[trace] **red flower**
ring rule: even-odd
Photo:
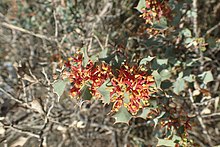
[[[162,16],[166,17],[167,18],[171,18],[170,12],[171,14],[171,9],[168,4],[168,0],[162,0],[164,1],[156,0],[146,0],[146,7],[143,12],[145,12],[140,16],[142,17],[146,20],[146,24],[150,24],[152,25],[154,21],[159,21]]]
[[[89,86],[90,94],[97,99],[101,99],[102,96],[98,89],[107,79],[111,79],[110,101],[114,103],[112,110],[114,112],[118,111],[123,104],[126,107],[130,113],[134,115],[142,108],[149,105],[148,101],[151,97],[149,95],[153,92],[152,88],[152,84],[154,84],[154,80],[152,76],[147,74],[147,72],[141,70],[137,65],[131,66],[125,64],[121,66],[119,70],[117,70],[117,75],[113,75],[111,67],[105,63],[95,64],[90,59],[85,67],[82,66],[83,60],[82,54],[78,54],[74,57],[70,58],[66,63],[66,68],[63,74],[63,78],[68,78],[70,82],[72,87],[71,86],[70,92],[71,96],[75,97],[80,95],[82,90],[85,85]]]
[[[151,87],[154,82],[154,80],[152,76],[148,75],[146,71],[141,71],[139,67],[137,66],[131,66],[131,67],[125,64],[121,66],[120,70],[118,70],[118,74],[117,77],[112,77],[111,82],[113,86],[113,88],[110,94],[111,96],[111,102],[114,102],[113,111],[118,111],[122,104],[126,107],[131,114],[135,115],[139,110],[141,108],[148,105],[149,96],[153,91],[152,87]]]
[[[111,67],[104,63],[101,63],[101,65],[95,65],[90,59],[85,67],[84,68],[82,64],[83,62],[83,58],[82,54],[76,54],[75,57],[73,57],[69,58],[67,62],[65,64],[66,68],[62,75],[63,78],[68,78],[72,85],[70,92],[71,96],[76,97],[74,96],[79,96],[84,85],[89,85],[90,89],[92,95],[99,98],[101,97],[101,94],[96,90],[106,81],[104,80],[108,79],[111,74]]]

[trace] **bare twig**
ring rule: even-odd
[[[93,35],[98,42],[102,50],[104,50],[104,48],[98,37],[94,34]]]
[[[19,104],[23,104],[23,101],[17,99],[3,89],[1,87],[0,90],[1,91],[11,99],[19,103]]]
[[[211,138],[208,133],[207,129],[204,123],[200,113],[197,106],[195,104],[193,99],[193,95],[191,89],[188,90],[189,94],[189,97],[193,107],[195,108],[195,112],[197,116],[196,116],[202,128],[203,132],[205,135],[207,139],[208,140],[209,146],[213,146]]]
[[[192,3],[193,11],[195,14],[195,16],[193,18],[193,31],[195,35],[195,37],[199,37],[198,26],[198,7],[197,9],[198,5],[197,7],[198,1],[199,0],[193,0],[193,5]]]
[[[58,21],[56,15],[56,11],[55,9],[53,13],[55,24],[55,35],[54,35],[56,39],[58,36]]]
[[[205,34],[205,36],[210,34],[212,32],[219,27],[220,27],[220,22],[208,30]]]
[[[40,138],[41,137],[37,134],[27,131],[20,129],[12,125],[8,126],[4,126],[4,128],[6,128],[10,129],[19,133],[27,134],[28,135],[36,138]]]
[[[20,27],[12,25],[12,24],[7,23],[3,22],[4,23],[0,23],[1,26],[14,30],[15,30],[25,33],[29,34],[36,37],[50,41],[57,42],[55,38],[54,40],[54,38],[39,34],[37,34],[35,33]]]
[[[211,117],[220,116],[220,113],[211,113],[213,114],[206,115],[202,115],[202,119],[203,118]]]

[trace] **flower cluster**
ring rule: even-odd
[[[153,92],[153,87],[152,89],[151,85],[154,84],[154,80],[152,76],[148,75],[146,71],[142,71],[138,66],[130,66],[125,64],[121,66],[120,70],[118,70],[118,74],[117,77],[112,77],[111,82],[114,88],[113,89],[110,94],[111,96],[111,102],[114,102],[113,109],[113,111],[116,111],[123,105],[128,109],[131,114],[136,115],[139,110],[139,109],[149,105],[148,99],[149,100],[150,99],[149,95]]]
[[[144,23],[148,24],[153,25],[154,20],[155,21],[159,21],[161,17],[163,17],[170,18],[171,10],[170,6],[168,4],[168,0],[146,0],[146,7],[143,11],[143,14],[140,16],[142,17],[147,21]]]
[[[70,93],[73,97],[81,95],[82,89],[85,85],[88,85],[92,95],[98,98],[102,97],[101,96],[97,89],[104,83],[106,79],[108,79],[111,74],[111,67],[104,63],[102,63],[99,65],[95,65],[95,63],[90,60],[88,62],[86,66],[84,68],[83,65],[83,55],[81,54],[76,54],[75,57],[73,57],[69,58],[65,65],[66,65],[66,69],[63,73],[63,78],[67,78],[69,79],[72,86],[70,90]]]
[[[148,75],[146,71],[141,70],[141,68],[136,65],[130,66],[126,64],[121,65],[120,69],[116,69],[115,75],[113,74],[111,66],[107,64],[102,62],[101,64],[95,63],[89,60],[87,64],[83,68],[83,55],[78,53],[75,57],[71,57],[66,63],[66,68],[62,76],[64,79],[68,78],[71,84],[70,94],[74,97],[82,95],[82,90],[85,85],[89,86],[89,91],[94,98],[99,99],[103,98],[101,94],[98,89],[108,79],[110,79],[110,86],[109,90],[110,100],[113,104],[112,112],[116,112],[122,107],[120,106],[125,106],[132,115],[136,115],[139,110],[144,107],[149,105],[148,99],[150,99],[150,95],[153,91],[152,84],[154,84],[154,80],[152,76]]]

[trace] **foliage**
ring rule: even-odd
[[[183,146],[193,145],[193,143],[188,137],[188,130],[192,130],[191,123],[192,118],[189,114],[188,110],[178,102],[184,100],[183,96],[187,94],[186,89],[195,89],[195,82],[202,91],[208,92],[207,84],[213,80],[212,72],[209,70],[199,74],[194,74],[193,69],[200,66],[199,58],[193,58],[187,59],[187,56],[181,57],[181,53],[176,52],[181,47],[188,50],[192,49],[203,53],[206,49],[206,44],[204,38],[193,37],[192,32],[187,28],[177,28],[180,23],[180,19],[177,20],[181,11],[180,7],[183,7],[183,2],[163,0],[140,0],[136,8],[141,14],[140,16],[145,20],[146,28],[147,33],[151,35],[148,40],[150,44],[154,44],[165,53],[164,58],[156,53],[156,57],[139,57],[137,61],[130,60],[129,54],[123,53],[123,49],[116,52],[110,52],[105,48],[100,54],[102,58],[95,58],[95,61],[79,52],[74,54],[69,60],[65,62],[65,68],[61,75],[63,80],[69,79],[70,83],[70,96],[89,100],[92,98],[102,100],[104,104],[108,104],[112,103],[112,109],[110,113],[115,119],[115,123],[123,122],[129,124],[129,119],[137,117],[141,117],[149,121],[153,121],[155,127],[166,130],[164,134],[157,135],[159,140],[158,145]],[[176,135],[180,136],[178,139],[166,140],[172,138]],[[163,41],[163,47],[159,44]],[[168,45],[171,40],[172,44]],[[175,30],[171,29],[175,26]],[[157,129],[158,133],[162,133]],[[160,139],[162,137],[168,139]],[[106,55],[102,56],[103,52]],[[200,91],[201,93],[205,94],[204,92]],[[153,40],[149,39],[154,38]]]

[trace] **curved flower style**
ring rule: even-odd
[[[170,16],[171,12],[171,9],[168,4],[168,0],[146,0],[146,8],[143,10],[143,14],[140,16],[142,17],[147,21],[144,23],[152,25],[154,21],[159,21],[162,16],[169,18],[172,16]]]
[[[149,100],[150,99],[149,95],[154,91],[152,85],[153,83],[154,85],[154,80],[152,76],[148,75],[146,71],[142,71],[138,66],[134,66],[130,67],[130,66],[125,64],[121,66],[120,70],[118,70],[118,76],[111,79],[111,82],[113,86],[113,88],[110,94],[111,98],[111,102],[114,102],[113,109],[113,111],[118,111],[121,106],[124,105],[128,110],[131,114],[136,115],[139,110],[139,109],[149,105],[148,99]]]

